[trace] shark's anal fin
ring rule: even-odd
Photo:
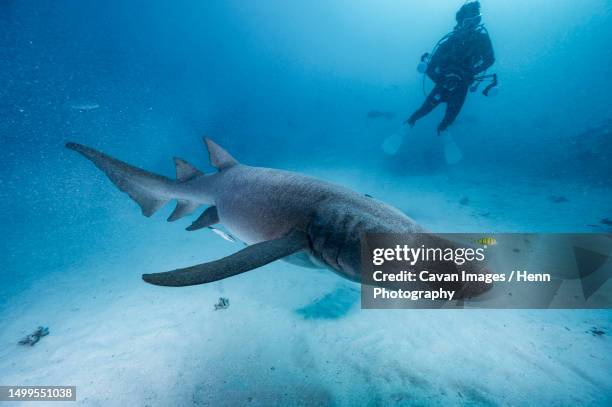
[[[283,237],[255,244],[222,259],[185,268],[162,273],[146,274],[142,276],[143,280],[153,285],[179,287],[209,283],[249,271],[302,250],[309,246],[309,240],[306,234],[297,230]]]
[[[204,211],[191,225],[186,228],[186,230],[191,231],[197,230],[203,228],[209,227],[219,222],[219,218],[216,206],[211,206]]]

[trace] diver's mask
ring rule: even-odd
[[[482,20],[482,13],[481,15],[480,13],[476,15],[471,17],[467,17],[462,20],[460,24],[460,28],[464,30],[468,30],[476,28],[481,22]]]

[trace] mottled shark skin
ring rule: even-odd
[[[219,171],[213,174],[204,174],[183,160],[175,158],[177,174],[176,180],[150,173],[115,159],[88,147],[68,142],[67,147],[80,153],[106,173],[119,189],[130,195],[140,205],[144,216],[150,216],[170,200],[177,199],[177,207],[167,220],[173,221],[189,214],[202,205],[212,205],[186,230],[196,230],[219,222],[249,246],[234,254],[219,260],[169,272],[142,275],[144,280],[152,284],[166,286],[183,286],[207,283],[245,272],[282,258],[306,266],[326,266],[347,279],[359,282],[361,265],[361,238],[364,233],[422,233],[426,231],[410,218],[392,206],[344,187],[293,172],[249,166],[238,163],[231,155],[211,140],[206,138],[210,161]]]

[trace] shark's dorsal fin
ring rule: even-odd
[[[210,164],[215,167],[221,171],[231,167],[239,163],[235,158],[234,158],[226,151],[221,147],[210,139],[205,136],[204,141],[208,150],[209,156]]]
[[[176,169],[176,177],[178,181],[184,182],[192,179],[200,175],[203,175],[203,173],[193,166],[193,165],[182,159],[174,156],[174,161]]]
[[[143,280],[151,284],[162,286],[172,286],[176,287],[203,284],[212,282],[246,272],[305,249],[309,247],[309,239],[303,232],[295,231],[283,237],[250,245],[239,251],[222,259],[185,268],[162,273],[146,274],[142,276]]]

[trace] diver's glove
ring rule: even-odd
[[[412,119],[412,117],[408,117],[403,123],[403,124],[407,125],[411,128],[413,128],[415,124],[415,121],[410,119]]]

